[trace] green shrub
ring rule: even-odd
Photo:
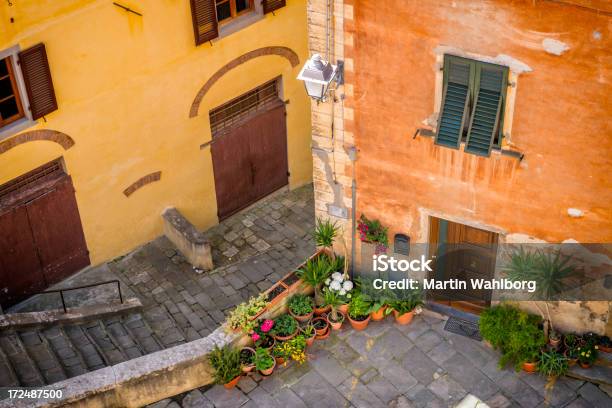
[[[330,220],[323,220],[317,217],[316,224],[314,234],[315,242],[317,246],[323,247],[331,249],[333,243],[338,231],[335,221],[333,224]]]
[[[274,325],[271,331],[272,334],[278,336],[288,336],[294,333],[298,329],[298,324],[296,320],[291,316],[287,314],[284,314],[274,319]]]
[[[263,348],[257,348],[253,361],[257,370],[266,370],[271,368],[274,364],[274,358],[270,354],[268,350]]]
[[[241,370],[240,351],[229,346],[224,346],[223,348],[215,347],[208,357],[210,364],[215,369],[214,378],[216,384],[226,384],[228,383],[241,374]]]
[[[402,292],[401,296],[395,296],[395,299],[389,301],[389,305],[392,309],[396,311],[401,315],[409,312],[413,310],[418,306],[423,304],[423,298],[421,290],[414,289],[412,290]]]
[[[235,330],[240,329],[246,334],[252,331],[256,324],[253,320],[255,316],[265,308],[268,304],[267,295],[262,293],[259,296],[250,298],[248,302],[241,303],[232,310],[227,318],[227,324],[229,328]]]
[[[348,313],[351,318],[355,320],[362,320],[366,318],[369,314],[371,310],[372,303],[361,293],[356,293],[352,298],[348,308]]]
[[[548,352],[542,352],[538,369],[540,372],[548,377],[558,377],[565,374],[569,368],[568,359],[563,355],[559,353],[554,351]]]
[[[307,315],[313,311],[314,303],[311,297],[304,294],[297,294],[288,299],[288,307],[292,313],[298,316],[302,316]]]

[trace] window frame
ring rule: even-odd
[[[12,95],[0,99],[0,103],[1,103],[11,98],[14,98],[16,102],[18,113],[8,118],[3,118],[0,113],[0,129],[1,129],[25,117],[26,115],[23,105],[22,98],[16,74],[16,70],[13,62],[14,58],[12,54],[0,59],[2,63],[6,64],[7,70],[7,75],[0,78],[2,80],[9,78],[12,90]]]
[[[236,11],[236,0],[215,0],[215,11],[217,14],[217,21],[220,30],[223,25],[233,22],[238,18],[242,16],[251,12],[256,12],[255,4],[255,0],[248,0],[249,4],[248,8],[239,12]],[[217,10],[218,4],[229,3],[230,7],[230,17],[220,20],[218,18],[218,14]]]
[[[18,56],[22,49],[18,44],[13,46],[0,50],[0,60],[3,60],[11,56],[11,67],[13,70],[15,80],[19,94],[22,110],[23,108],[23,116],[12,122],[3,126],[0,126],[0,141],[8,138],[19,132],[31,127],[38,123],[32,119],[32,114],[29,108],[29,99],[27,93],[25,82],[21,69],[18,65]]]

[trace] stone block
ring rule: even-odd
[[[213,269],[211,245],[202,233],[198,232],[194,225],[189,222],[176,208],[169,208],[162,215],[165,235],[177,248],[182,255],[195,267],[199,269],[208,270]]]

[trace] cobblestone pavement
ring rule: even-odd
[[[362,407],[366,408],[387,407],[453,407],[469,393],[487,402],[490,407],[546,407],[545,377],[534,374],[516,373],[511,370],[497,370],[497,353],[478,342],[443,330],[445,321],[429,316],[416,316],[409,326],[396,326],[390,316],[383,322],[371,322],[364,332],[353,331],[347,323],[325,341],[317,341],[308,352],[308,361],[300,366],[295,364],[279,368],[268,379],[256,374],[241,378],[237,388],[227,391],[221,386],[202,388],[149,406],[150,408],[239,407],[293,408],[298,407]],[[594,384],[562,377],[547,396],[550,407],[612,407],[612,399]]]
[[[312,185],[289,192],[278,193],[231,217],[207,233],[215,248],[213,253],[217,269],[198,274],[165,237],[160,237],[125,256],[98,267],[87,270],[60,284],[63,288],[114,279],[120,279],[125,297],[137,296],[143,304],[142,311],[59,327],[30,329],[0,334],[0,386],[38,386],[55,382],[206,336],[216,329],[235,305],[267,289],[296,267],[315,250],[312,234],[314,226],[314,213]],[[109,286],[87,291],[71,292],[66,299],[69,306],[100,304],[117,298],[115,287]],[[20,311],[43,310],[61,307],[57,296],[38,296],[20,306]]]

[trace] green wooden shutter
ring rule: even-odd
[[[470,91],[470,78],[473,71],[472,64],[466,60],[449,56],[445,56],[444,65],[444,86],[442,104],[435,143],[441,145],[454,148],[459,148],[466,115],[468,111],[468,106]]]
[[[489,156],[497,134],[499,143],[501,141],[501,131],[502,123],[501,121],[504,103],[505,90],[507,85],[507,68],[490,64],[477,64],[474,87],[475,91],[475,96],[465,149],[466,152],[480,155]]]

